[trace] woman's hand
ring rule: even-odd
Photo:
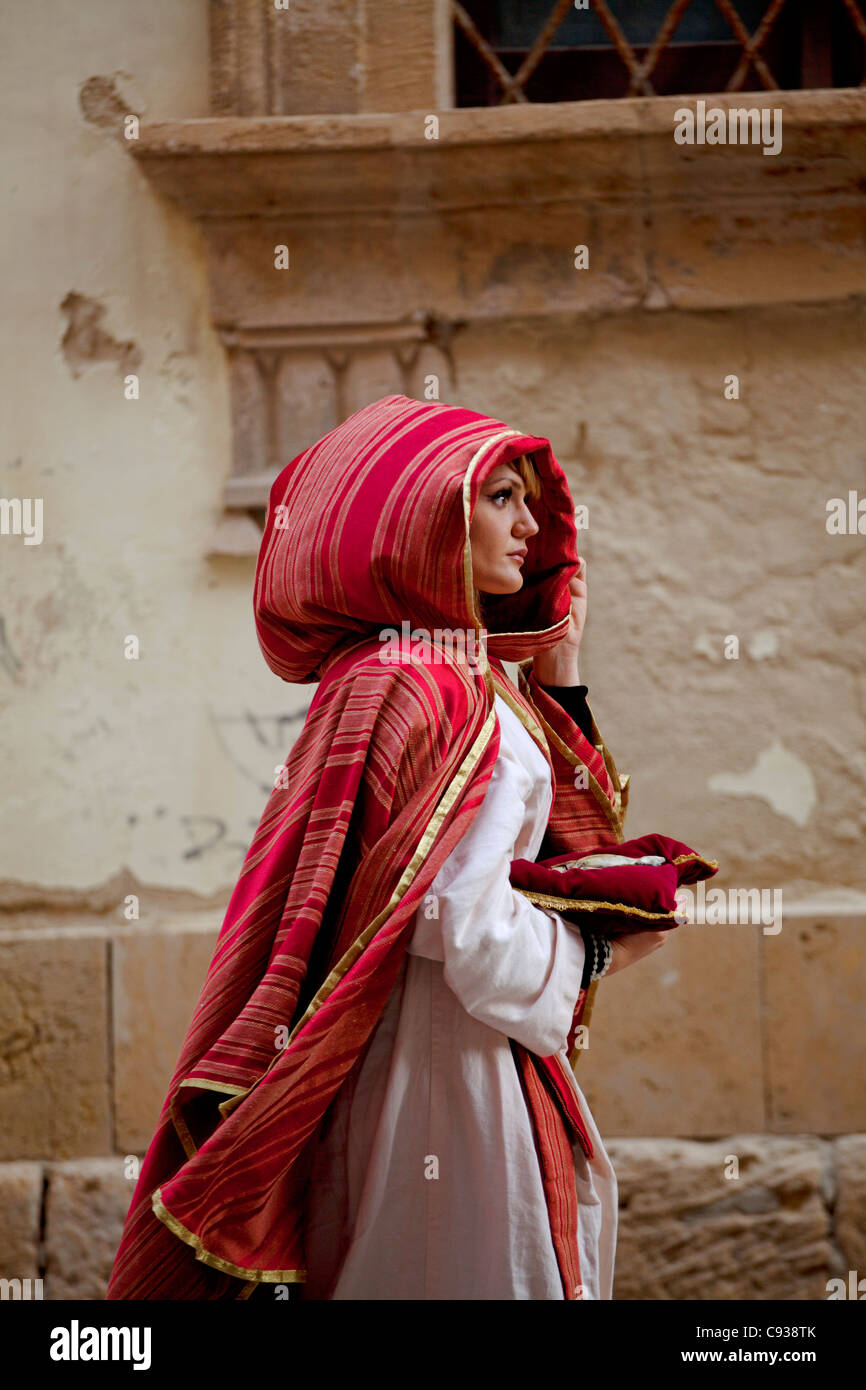
[[[604,978],[627,966],[632,964],[665,944],[671,934],[670,930],[663,931],[651,930],[642,930],[617,938],[611,938],[612,959]]]
[[[586,562],[579,556],[579,569],[570,581],[569,588],[572,597],[568,632],[554,648],[536,653],[533,659],[532,670],[537,680],[542,684],[566,686],[580,684],[578,665],[578,652],[586,619],[587,603]]]

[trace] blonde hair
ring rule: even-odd
[[[524,454],[510,460],[511,465],[519,472],[525,486],[527,495],[537,499],[541,497],[542,492],[541,479],[531,455]]]

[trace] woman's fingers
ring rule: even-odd
[[[664,945],[670,933],[666,931],[645,930],[612,940],[612,956],[611,963],[606,974],[610,974],[629,965],[634,963]]]

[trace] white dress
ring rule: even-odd
[[[419,907],[407,957],[363,1060],[344,1084],[325,1118],[313,1157],[307,1207],[306,1250],[308,1275],[302,1298],[344,1300],[562,1300],[563,1295],[531,1125],[508,1037],[542,1056],[565,1050],[584,965],[583,938],[557,912],[537,908],[509,886],[509,860],[537,857],[552,804],[551,772],[540,749],[504,700],[495,696],[502,743],[484,800],[469,828],[438,872],[425,904]],[[617,1227],[617,1179],[582,1092],[574,1082],[594,1154],[590,1162],[575,1143],[579,1256],[584,1299],[611,1299]]]

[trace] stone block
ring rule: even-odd
[[[277,459],[280,469],[337,425],[335,374],[322,352],[294,351],[283,355],[275,375],[275,411],[277,422]]]
[[[0,942],[0,1016],[3,1020],[0,1060],[0,1159],[59,1158],[106,1151],[111,1147],[108,1071],[107,943],[102,933],[76,933],[59,928],[56,932],[24,932]]]
[[[830,1145],[809,1136],[787,1138],[759,1135],[736,1135],[710,1143],[658,1139],[612,1140],[606,1145],[618,1176],[620,1209],[613,1298],[621,1300],[812,1300],[826,1298],[827,1279],[838,1273],[828,1210]]]
[[[760,1013],[757,961],[759,927],[749,925],[691,926],[675,928],[670,940],[644,960],[600,983],[588,1032],[589,1046],[578,1062],[576,1076],[604,1136],[657,1135],[713,1136],[734,1131],[761,1130],[764,1126],[761,1062]]]
[[[40,1254],[40,1228],[42,1193],[42,1168],[40,1164],[29,1162],[13,1162],[0,1165],[0,1277],[6,1278],[33,1279],[39,1276]]]
[[[846,1135],[835,1141],[837,1185],[835,1207],[836,1239],[848,1268],[858,1271],[858,1278],[866,1278],[866,1133]]]
[[[124,1153],[143,1151],[149,1143],[209,966],[219,927],[211,913],[204,920],[177,930],[144,930],[116,939],[113,956],[115,1115],[117,1147]]]
[[[50,1166],[46,1207],[45,1246],[46,1254],[45,1297],[52,1300],[100,1300],[104,1297],[122,1231],[123,1224],[134,1190],[134,1181],[126,1175],[127,1166],[122,1158],[90,1158]]]
[[[802,286],[796,298],[817,302],[846,298],[861,283],[862,215],[861,207],[774,206],[767,200],[758,217],[737,215],[724,208],[667,207],[655,218],[648,236],[655,272],[667,305],[683,311],[786,302],[794,298],[793,284]]]
[[[343,385],[343,402],[347,414],[353,413],[372,401],[388,395],[402,393],[403,386],[399,361],[392,349],[372,349],[353,353],[346,368]]]
[[[808,915],[785,915],[781,933],[764,939],[765,1020],[769,1110],[767,1128],[777,1132],[855,1133],[866,1129],[866,965],[863,949],[866,915],[830,909]]]
[[[455,400],[456,385],[454,377],[454,361],[446,352],[431,344],[424,344],[410,367],[407,394],[419,400],[425,400],[430,398],[427,394],[430,385],[436,393],[432,398],[448,403]],[[450,352],[450,343],[446,340],[445,346]]]

